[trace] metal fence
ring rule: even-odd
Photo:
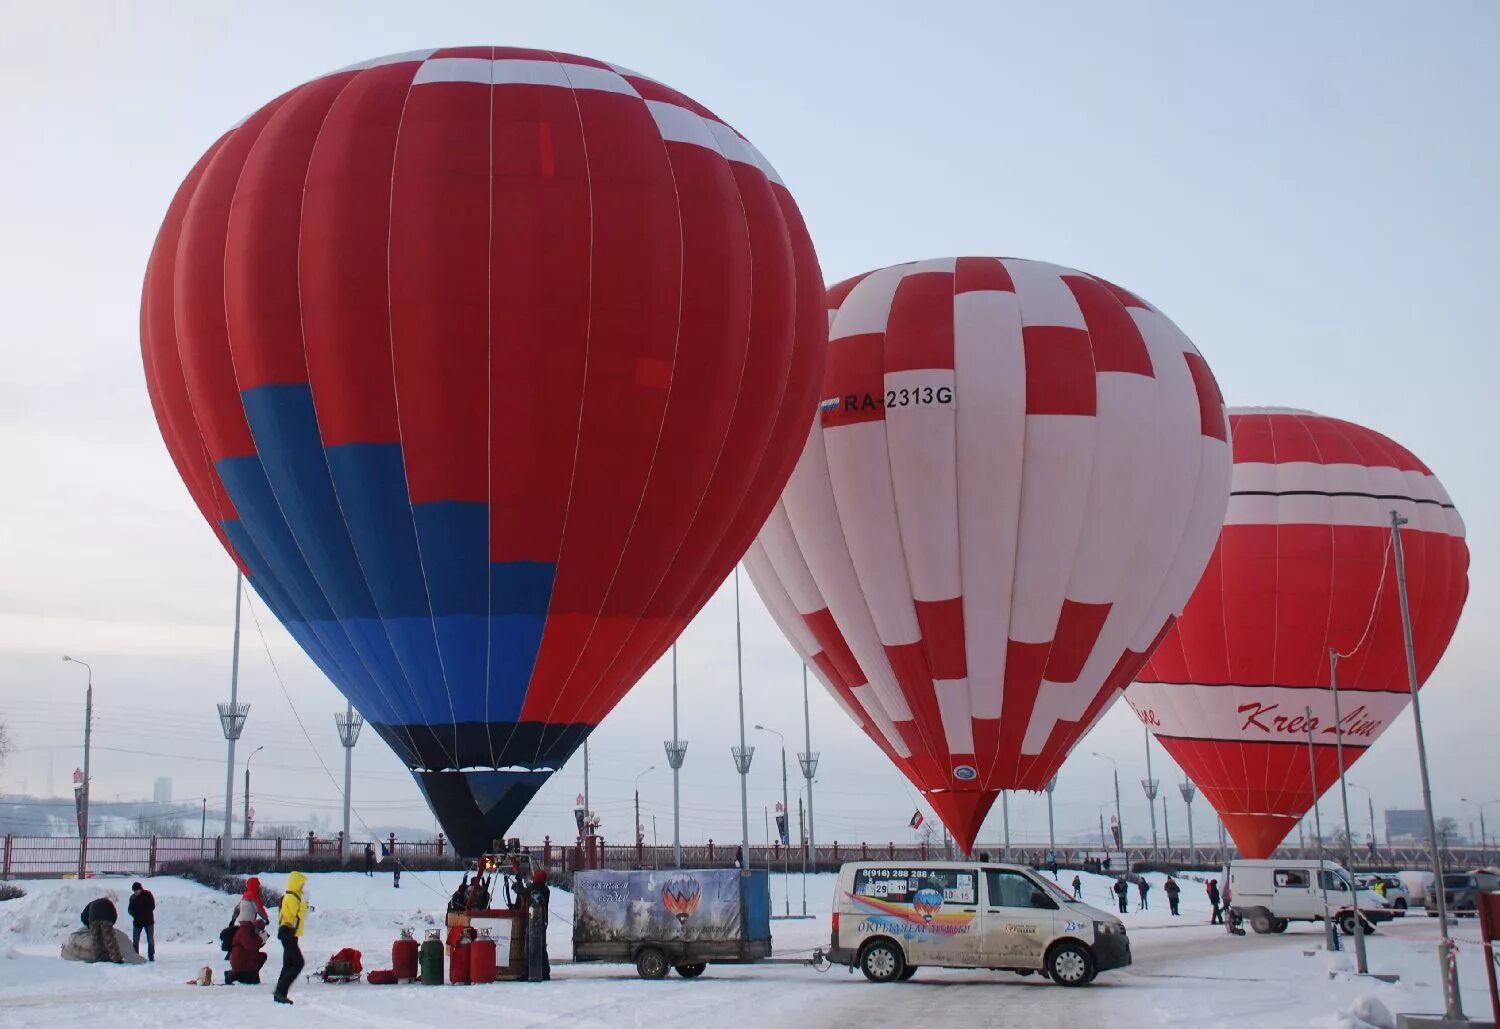
[[[86,858],[88,875],[153,875],[179,864],[196,861],[223,862],[221,837],[88,837]],[[834,842],[810,850],[805,846],[751,845],[751,866],[791,870],[832,871],[848,860],[927,860],[959,858],[957,849],[943,844],[848,843]],[[557,844],[548,839],[525,849],[534,862],[563,873],[583,868],[629,869],[674,867],[675,859],[671,845],[609,844],[596,837],[577,843]],[[309,832],[305,837],[234,839],[231,853],[237,867],[271,870],[281,865],[336,866],[340,863],[341,836],[321,837]],[[76,837],[4,836],[0,878],[69,876],[78,874],[80,842]],[[1182,868],[1211,868],[1239,855],[1235,849],[1134,846],[1108,852],[1112,871],[1150,864]],[[458,868],[461,860],[441,835],[429,840],[381,840],[382,848],[407,868],[439,864]],[[1430,868],[1430,851],[1418,845],[1357,850],[1354,871]],[[733,867],[740,858],[740,845],[709,842],[682,846],[682,865],[696,868]],[[1442,852],[1445,869],[1466,869],[1486,865],[1494,855],[1477,847],[1452,847]],[[1102,849],[1060,846],[1056,856],[1059,867],[1080,868],[1107,855]],[[1281,847],[1273,855],[1282,858],[1323,858],[1343,864],[1347,855],[1338,847]],[[1046,861],[1046,848],[1012,847],[1008,860],[1041,867]],[[363,866],[363,841],[351,843],[349,862]],[[1002,847],[977,846],[993,860],[1007,860]]]

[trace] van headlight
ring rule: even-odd
[[[1103,921],[1095,921],[1094,926],[1097,935],[1125,935],[1125,927],[1119,923]]]

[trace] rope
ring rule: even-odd
[[[1392,562],[1388,559],[1394,538],[1393,534],[1387,537],[1386,547],[1383,555],[1381,576],[1375,592],[1375,596],[1367,623],[1359,640],[1351,650],[1346,653],[1341,653],[1335,650],[1336,656],[1340,659],[1351,657],[1360,650],[1368,638],[1383,596],[1383,591],[1387,573]]]
[[[341,800],[347,800],[337,780],[322,758],[290,696],[261,626],[251,592],[246,590],[245,597],[254,623],[277,683],[288,706],[311,751]],[[378,838],[372,827],[365,820],[349,800],[351,814],[372,838]],[[418,876],[415,881],[434,894],[447,901],[447,896]],[[393,850],[390,856],[393,862],[400,863]],[[353,841],[346,841],[347,846]]]

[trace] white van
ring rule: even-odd
[[[1001,969],[1027,975],[1038,972],[1065,986],[1086,986],[1097,972],[1129,965],[1132,959],[1124,925],[1118,918],[1076,900],[1046,878],[1023,866],[980,863],[949,861],[847,863],[841,866],[832,914],[831,962],[859,967],[871,982],[909,980],[919,966]]]
[[[1337,863],[1325,860],[1285,859],[1246,860],[1231,861],[1225,877],[1230,886],[1230,907],[1258,933],[1283,933],[1291,921],[1322,921],[1325,916],[1325,889],[1327,900],[1326,913],[1337,921],[1343,933],[1354,935],[1356,904],[1366,932],[1373,932],[1375,923],[1392,920],[1394,914],[1374,891],[1354,889],[1352,877]]]

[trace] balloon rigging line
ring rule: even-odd
[[[1339,659],[1349,658],[1359,651],[1366,641],[1373,626],[1383,595],[1384,584],[1389,566],[1393,563],[1390,559],[1392,543],[1394,538],[1393,534],[1388,534],[1382,562],[1382,569],[1367,623],[1359,640],[1351,650],[1346,653],[1334,652]]]
[[[347,803],[353,816],[373,839],[379,837],[345,794],[322,758],[290,696],[270,648],[257,614],[250,592],[245,594],[254,624],[281,692],[302,734],[339,798]],[[417,876],[417,881],[436,895],[443,896],[441,892]],[[390,855],[392,862],[400,862],[393,850]],[[345,840],[345,847],[352,845],[352,840]]]

